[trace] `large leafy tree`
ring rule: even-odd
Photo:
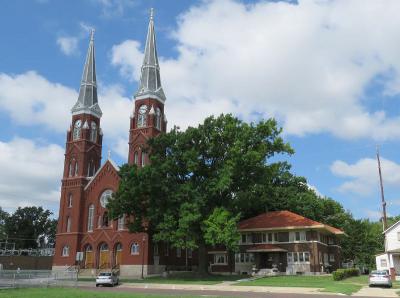
[[[9,216],[9,214],[0,207],[0,239],[4,238],[6,236],[5,223],[6,220]]]
[[[37,248],[39,243],[43,243],[46,239],[50,238],[54,239],[55,229],[54,231],[55,221],[50,218],[52,213],[48,210],[46,210],[41,207],[31,207],[19,208],[5,220],[5,229],[8,239],[12,242],[16,243],[16,248]]]
[[[248,124],[230,115],[222,115],[216,118],[210,117],[195,129],[191,127],[183,132],[176,128],[149,141],[148,150],[151,154],[151,164],[142,169],[126,165],[120,169],[121,183],[118,191],[108,207],[115,218],[126,212],[133,215],[136,220],[131,224],[131,231],[141,231],[145,222],[155,241],[169,242],[172,246],[198,248],[200,271],[205,271],[206,261],[205,251],[207,227],[204,223],[217,208],[223,208],[235,216],[241,212],[244,216],[258,213],[263,209],[267,196],[265,192],[272,192],[279,176],[287,172],[289,166],[284,162],[277,161],[273,163],[269,161],[274,155],[294,153],[292,148],[280,138],[281,131],[273,119],[253,124]]]

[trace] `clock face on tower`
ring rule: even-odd
[[[147,106],[145,105],[141,105],[143,106],[140,106],[139,110],[139,114],[143,115],[144,114],[147,112]]]

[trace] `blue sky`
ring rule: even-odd
[[[162,82],[167,97],[166,112],[169,127],[195,125],[211,114],[232,113],[247,121],[257,121],[263,118],[275,117],[284,130],[284,138],[291,143],[297,153],[287,158],[293,166],[293,172],[306,177],[309,184],[321,194],[338,200],[357,217],[378,219],[380,209],[380,198],[375,156],[376,145],[380,146],[388,210],[391,215],[400,214],[400,160],[399,156],[400,122],[399,94],[400,90],[400,21],[395,12],[400,10],[399,1],[369,1],[366,6],[359,1],[240,1],[228,0],[206,1],[85,0],[81,1],[17,0],[3,2],[0,12],[0,121],[0,165],[0,206],[10,211],[19,206],[42,205],[57,213],[66,132],[71,121],[70,108],[75,104],[89,38],[88,28],[95,28],[96,61],[99,90],[99,103],[103,111],[102,125],[104,133],[103,157],[110,148],[113,159],[120,164],[126,161],[129,115],[133,107],[131,99],[137,88],[150,7],[154,7],[158,51],[160,58]]]

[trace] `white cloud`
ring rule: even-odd
[[[0,142],[0,168],[4,170],[0,172],[0,207],[8,209],[13,209],[20,206],[22,207],[31,205],[40,206],[54,211],[58,210],[60,194],[60,181],[62,172],[64,149],[57,145],[53,144],[41,144],[31,140],[20,138],[15,138],[9,142]]]
[[[330,168],[333,174],[339,177],[350,179],[339,186],[339,190],[343,192],[350,192],[366,196],[379,190],[379,178],[377,164],[377,160],[370,158],[362,158],[352,165],[340,160],[335,161]],[[381,158],[381,166],[383,179],[385,186],[397,186],[400,182],[400,164],[384,158]]]
[[[123,16],[126,9],[126,8],[130,8],[134,7],[137,3],[137,0],[92,0],[92,3],[93,2],[100,7],[102,12],[102,16],[108,18],[119,17]]]
[[[60,49],[64,54],[68,56],[72,55],[76,55],[79,53],[78,50],[78,41],[79,41],[77,37],[65,36],[61,36],[63,37],[58,37],[56,42]]]
[[[6,111],[9,116],[18,124],[30,126],[31,125],[40,124],[45,125],[48,129],[55,130],[59,132],[67,130],[70,116],[68,112],[76,101],[78,95],[76,91],[60,84],[51,82],[34,71],[28,71],[28,72],[16,75],[9,75],[4,73],[0,73],[0,110]]]
[[[297,135],[326,132],[342,138],[358,138],[391,139],[400,137],[400,117],[389,117],[381,110],[369,111],[362,101],[365,88],[376,76],[391,70],[391,77],[386,83],[385,93],[397,94],[400,89],[400,60],[398,56],[400,44],[393,42],[399,34],[400,20],[397,16],[400,6],[399,1],[375,1],[366,5],[360,1],[299,1],[298,5],[281,2],[260,1],[252,6],[230,0],[202,1],[180,16],[176,30],[172,35],[176,42],[177,58],[160,58],[163,85],[168,99],[166,106],[167,115],[171,122],[182,127],[196,124],[211,113],[231,112],[248,120],[254,120],[258,116],[267,117],[274,116],[281,120],[286,133]],[[122,72],[130,79],[137,79],[141,61],[138,57],[138,41],[128,40],[113,47],[112,63],[120,67]]]

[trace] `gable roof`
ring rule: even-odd
[[[120,169],[118,165],[110,158],[109,157],[106,161],[96,172],[90,179],[88,183],[85,187],[84,190],[88,189],[88,188],[93,181],[95,180],[99,173],[100,173],[107,163],[111,164],[118,173]]]
[[[400,221],[398,221],[392,225],[382,232],[384,234],[388,233],[388,232],[400,224]]]
[[[239,231],[262,230],[285,229],[307,228],[320,229],[324,229],[334,234],[343,234],[345,233],[341,230],[319,222],[310,219],[295,213],[286,210],[284,211],[276,211],[264,213],[254,217],[241,221],[238,226]]]

